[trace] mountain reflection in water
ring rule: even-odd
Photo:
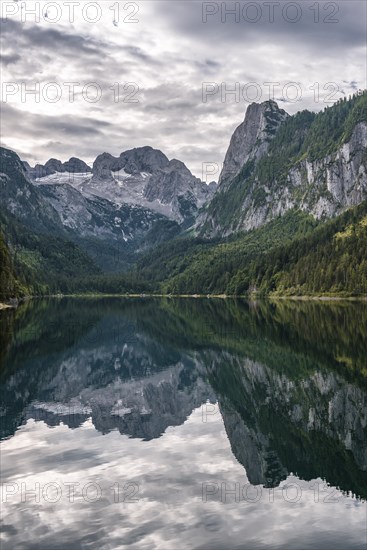
[[[212,299],[102,299],[58,299],[32,301],[13,311],[0,312],[1,422],[3,484],[5,488],[3,535],[3,548],[85,548],[303,548],[363,548],[365,544],[363,518],[367,488],[367,400],[366,395],[367,303],[278,302],[274,303]],[[111,490],[92,502],[77,492],[75,508],[84,507],[79,519],[72,514],[73,504],[21,498],[20,483],[62,483],[69,479],[113,484],[120,481],[122,465],[125,494],[139,496],[123,507],[121,532],[111,529],[111,521],[119,523],[120,503]],[[296,531],[282,532],[297,510],[297,518],[306,514]],[[283,495],[286,482],[302,492],[302,497]],[[32,540],[32,528],[25,536],[20,526],[40,522]],[[276,526],[263,524],[276,509]],[[256,486],[268,496],[256,501]],[[189,516],[180,494],[190,510],[197,509],[196,517]],[[89,524],[86,518],[93,512],[100,517]],[[247,500],[243,491],[244,484],[253,491]],[[157,510],[157,505],[166,507],[167,517]],[[52,517],[57,517],[62,526],[53,524]]]

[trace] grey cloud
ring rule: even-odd
[[[74,33],[64,32],[54,28],[45,28],[35,25],[29,26],[10,19],[5,20],[1,18],[0,23],[3,36],[16,42],[20,42],[28,45],[33,48],[39,49],[43,52],[48,52],[58,56],[72,55],[92,57],[102,58],[106,60],[110,53],[119,53],[124,52],[134,59],[154,65],[162,65],[161,61],[154,58],[140,47],[131,45],[127,45],[122,47],[118,47],[112,42],[104,41]]]
[[[203,61],[196,61],[194,62],[196,67],[200,70],[203,75],[212,75],[216,73],[222,66],[220,62],[212,60],[207,60],[207,59]]]
[[[19,54],[15,53],[11,54],[4,54],[0,56],[0,63],[4,64],[6,66],[17,63],[21,58],[21,57]]]
[[[354,80],[349,82],[345,80],[343,80],[343,84],[344,83],[348,85],[350,89],[357,91],[358,89],[358,83]]]
[[[3,20],[0,21],[2,34],[5,39],[13,40],[17,43],[30,44],[36,48],[44,48],[49,52],[53,52],[55,56],[59,48],[61,54],[95,56],[104,56],[103,51],[101,50],[103,43],[97,40],[88,39],[80,35],[63,32],[55,28],[45,28],[35,25],[29,26],[11,19]]]
[[[140,61],[154,65],[162,65],[163,63],[159,60],[154,58],[145,52],[139,47],[135,46],[126,46],[122,49],[129,54],[134,58],[138,59]]]
[[[70,74],[78,75],[77,80],[83,78],[89,82],[93,81],[99,83],[106,80],[106,76],[110,75],[111,81],[107,83],[109,87],[118,79],[127,80],[126,74],[148,74],[151,70],[152,78],[156,71],[157,67],[165,65],[162,60],[154,57],[145,51],[142,47],[133,45],[118,45],[112,41],[109,36],[104,40],[72,32],[68,29],[46,28],[35,25],[24,24],[10,19],[6,20],[2,19],[1,23],[3,42],[10,51],[8,55],[9,60],[18,59],[18,52],[22,51],[21,61],[13,72],[13,76],[24,81],[34,81],[35,77],[41,75],[44,81],[58,81],[59,76],[56,66],[64,61],[64,68],[69,67]]]
[[[50,157],[64,158],[79,156],[88,162],[104,150],[115,154],[135,146],[149,145],[162,149],[167,155],[184,161],[193,172],[200,176],[202,162],[222,162],[232,131],[243,120],[248,101],[223,100],[219,93],[202,103],[202,82],[233,83],[265,82],[275,80],[282,83],[274,94],[289,113],[306,108],[318,111],[324,104],[313,102],[309,86],[318,80],[322,89],[325,82],[339,77],[346,95],[365,85],[365,60],[366,4],[353,1],[339,2],[338,24],[313,23],[313,11],[304,8],[305,17],[296,25],[276,18],[275,23],[221,23],[218,15],[203,24],[201,15],[202,1],[148,2],[141,4],[139,19],[144,20],[144,6],[155,8],[146,12],[146,25],[120,26],[118,31],[110,24],[87,37],[93,27],[60,24],[52,25],[22,24],[12,20],[2,21],[4,56],[2,68],[6,81],[27,83],[77,81],[81,83],[97,82],[103,90],[102,99],[96,104],[87,104],[80,95],[80,87],[73,107],[69,106],[65,97],[55,108],[56,116],[37,115],[27,112],[28,105],[21,105],[21,111],[6,105],[2,131],[10,147],[13,141],[27,155],[44,162]],[[139,103],[114,102],[111,86],[116,82],[137,82]],[[306,92],[301,103],[288,103],[280,92],[286,79],[302,82],[302,90]],[[320,16],[326,16],[321,2]],[[269,99],[265,92],[260,100]]]
[[[233,15],[223,15],[224,23],[221,19],[223,6],[233,9],[235,2],[226,3],[216,2],[212,3],[218,11],[213,15],[207,15],[207,22],[203,22],[203,6],[209,2],[185,1],[179,0],[173,3],[158,2],[157,7],[162,17],[167,19],[174,28],[186,36],[192,36],[199,41],[207,43],[211,40],[213,48],[217,45],[227,45],[236,43],[238,47],[259,44],[267,44],[270,49],[276,45],[284,46],[291,42],[293,47],[303,52],[314,51],[320,48],[328,49],[321,54],[332,57],[339,50],[343,50],[348,43],[348,48],[366,46],[366,4],[357,0],[344,0],[331,3],[326,1],[318,2],[319,10],[319,22],[315,21],[316,17],[315,12],[310,9],[310,5],[302,2],[294,2],[298,5],[301,15],[299,20],[293,23],[286,20],[282,14],[285,4],[292,4],[286,0],[278,0],[279,7],[275,6],[274,23],[269,21],[269,10],[264,2],[257,2],[259,9],[258,13],[260,17],[257,22],[247,21],[241,14],[238,23]],[[289,12],[284,12],[289,19],[295,18],[295,13],[289,8]],[[255,19],[255,12],[248,11],[248,19]],[[241,9],[250,2],[243,1],[237,2]],[[333,4],[337,10],[334,14]],[[338,22],[327,22],[334,20]]]
[[[108,128],[112,125],[108,121],[90,118],[79,118],[76,122],[72,116],[51,116],[28,113],[22,110],[19,110],[6,103],[2,107],[2,121],[6,131],[6,125],[12,126],[17,125],[20,130],[27,131],[31,134],[36,127],[45,132],[45,136],[53,135],[54,132],[66,132],[75,136],[87,136],[91,134],[101,134],[103,130]]]

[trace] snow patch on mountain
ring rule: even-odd
[[[38,171],[42,177],[35,177],[36,170],[26,166],[27,173],[37,185],[50,184],[69,184],[86,197],[96,196],[107,200],[117,205],[137,205],[153,211],[179,223],[193,219],[200,208],[211,199],[215,191],[215,186],[209,186],[193,175],[183,162],[174,159],[170,161],[161,151],[148,147],[142,147],[123,152],[118,158],[106,153],[99,155],[93,163],[93,173],[69,171],[59,161],[47,164],[51,165],[54,172]]]

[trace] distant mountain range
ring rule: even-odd
[[[85,274],[89,262],[95,267],[90,270],[92,276],[104,272],[119,272],[128,270],[145,254],[154,254],[156,246],[166,242],[168,249],[178,239],[221,240],[231,236],[236,239],[245,231],[263,227],[290,211],[323,222],[367,200],[367,93],[342,100],[318,113],[303,111],[290,116],[273,101],[249,105],[244,120],[235,131],[228,147],[218,185],[214,182],[208,185],[196,178],[181,161],[167,158],[161,151],[146,146],[122,152],[117,158],[105,152],[97,157],[92,168],[75,156],[65,163],[55,158],[34,167],[22,161],[15,152],[0,148],[0,213],[1,229],[14,258],[16,249],[18,269],[35,273],[44,255],[44,241],[50,238],[72,243],[74,252],[85,269],[76,268],[74,276]],[[65,256],[53,265],[55,273],[62,272],[64,262],[68,275],[73,274],[72,259]]]
[[[118,205],[138,205],[153,211],[186,226],[193,222],[199,209],[212,198],[216,188],[215,182],[207,185],[194,176],[183,162],[174,159],[170,161],[161,151],[146,146],[122,152],[118,158],[106,153],[99,155],[94,162],[92,170],[83,160],[72,158],[64,163],[55,159],[51,159],[44,165],[37,165],[32,169],[28,163],[24,163],[27,176],[37,185],[52,184],[71,185],[84,196],[90,198],[97,196]]]

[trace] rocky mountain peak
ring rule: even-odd
[[[71,157],[68,161],[64,162],[64,163],[58,159],[52,158],[47,161],[44,165],[40,164],[36,164],[32,169],[28,162],[23,162],[23,166],[25,169],[28,176],[32,179],[36,179],[41,178],[52,175],[52,174],[69,172],[67,173],[87,173],[91,172],[91,168],[82,160],[75,157]]]
[[[127,173],[142,172],[147,172],[152,173],[167,166],[169,161],[165,154],[161,151],[157,149],[154,149],[150,146],[144,146],[123,152],[120,156],[120,161],[125,162],[123,167]]]
[[[105,199],[116,205],[132,205],[145,208],[179,223],[192,223],[197,212],[214,195],[215,185],[208,186],[198,178],[194,176],[184,163],[176,159],[169,160],[163,152],[150,146],[143,146],[124,151],[118,156],[105,152],[97,156],[93,164],[92,170],[82,161],[75,157],[64,163],[57,159],[52,158],[44,165],[38,165],[34,168],[30,167],[28,163],[21,163],[30,180],[41,186],[60,184],[68,184],[75,188],[83,195],[88,198],[95,196]]]
[[[169,163],[167,167],[169,171],[178,171],[186,175],[192,175],[190,171],[185,164],[181,161],[176,159],[172,159]]]
[[[98,178],[107,179],[112,179],[111,171],[111,167],[117,159],[110,154],[106,152],[98,155],[93,164],[93,168],[92,170],[94,179],[100,179]]]
[[[119,157],[115,157],[108,153],[104,153],[98,156],[94,162],[93,167],[93,179],[104,178],[108,179],[112,178],[111,172],[116,172],[123,170],[128,174],[132,174],[144,172],[153,173],[159,169],[166,167],[169,162],[168,158],[160,151],[149,146],[145,146],[122,152]]]
[[[45,163],[44,167],[46,171],[50,173],[61,172],[65,171],[63,165],[61,161],[57,159],[51,158]]]
[[[245,115],[244,121],[237,127],[232,136],[225,158],[222,171],[219,180],[219,185],[234,178],[248,160],[257,160],[266,153],[269,143],[276,133],[279,127],[289,116],[283,109],[280,109],[276,102],[271,99],[262,103],[253,103],[248,106]]]
[[[205,185],[199,178],[194,176],[184,163],[176,159],[169,160],[166,155],[159,150],[147,145],[122,152],[117,158],[105,152],[97,157],[93,165],[93,177],[87,182],[83,182],[80,191],[100,196],[119,204],[137,204],[148,208],[180,223],[188,219],[192,220],[199,208],[210,199],[214,192],[214,187]]]
[[[0,147],[0,173],[4,176],[8,175],[9,170],[11,170],[15,173],[19,172],[24,173],[26,169],[26,167],[17,154],[13,151],[3,147]]]
[[[67,162],[63,163],[63,167],[67,172],[76,173],[88,173],[92,171],[90,167],[82,160],[78,158],[74,157],[71,157]]]
[[[292,209],[302,209],[318,219],[324,219],[340,214],[344,209],[361,203],[367,196],[367,172],[366,161],[367,139],[367,93],[354,95],[349,101],[341,100],[317,114],[304,110],[290,116],[273,101],[250,105],[247,109],[245,119],[234,132],[226,155],[218,189],[208,207],[202,224],[201,234],[207,236],[228,235],[234,232],[251,230],[262,225]]]

